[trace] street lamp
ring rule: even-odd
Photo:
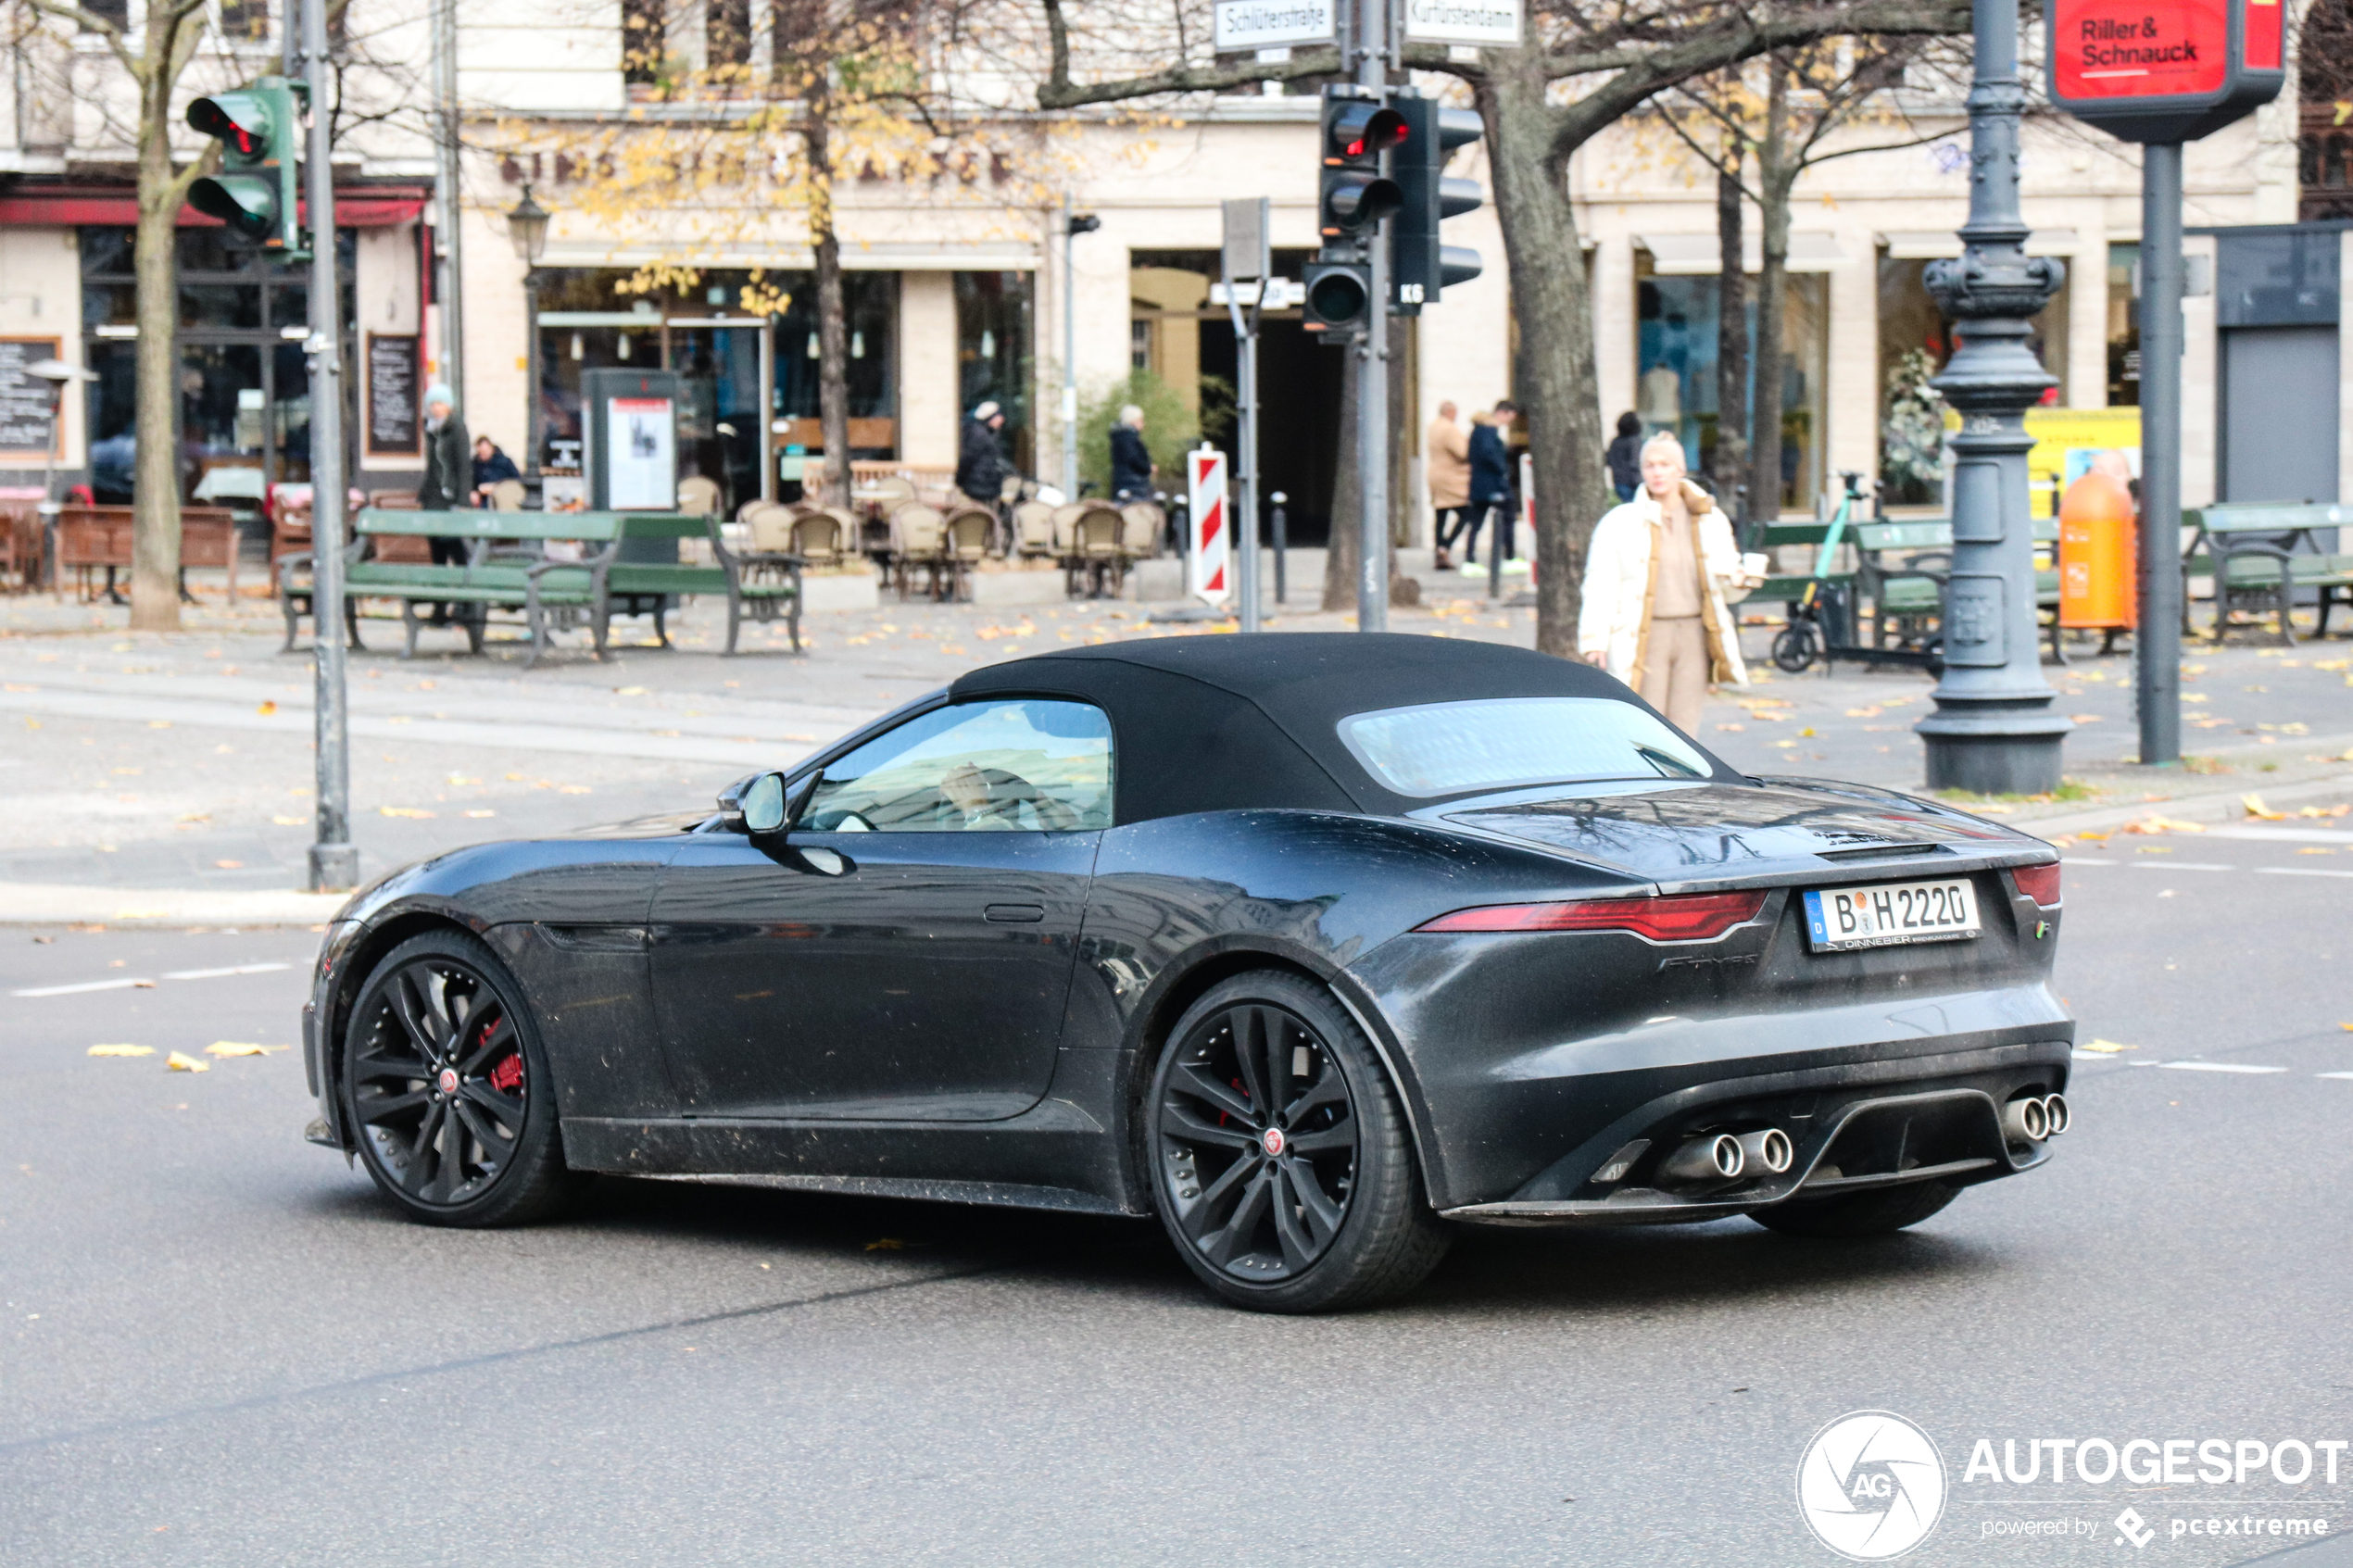
[[[1063,467],[1065,501],[1076,501],[1078,488],[1078,401],[1075,362],[1075,282],[1073,240],[1076,236],[1099,231],[1102,222],[1097,215],[1070,213],[1068,198],[1064,197],[1063,252],[1064,383],[1062,412],[1064,430]]]
[[[94,383],[99,379],[95,373],[52,357],[26,366],[25,373],[49,384],[49,429],[44,449],[44,483],[39,509],[44,530],[44,558],[50,587],[57,586],[57,521],[61,507],[53,495],[55,460],[59,433],[64,387],[74,383]]]
[[[510,236],[517,257],[525,262],[526,325],[526,473],[535,478],[539,471],[542,443],[542,390],[540,384],[537,263],[544,253],[551,214],[535,201],[526,182],[520,203],[507,214]]]

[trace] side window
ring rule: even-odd
[[[916,717],[826,766],[795,824],[801,829],[831,832],[1091,831],[1112,824],[1113,760],[1110,724],[1102,710],[1084,703],[1038,699],[1013,699],[955,705]]]

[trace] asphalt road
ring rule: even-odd
[[[1793,1496],[1800,1452],[1823,1424],[1859,1408],[1899,1412],[1934,1437],[1951,1483],[1942,1522],[1915,1563],[2240,1562],[2286,1544],[2277,1537],[2171,1535],[2171,1521],[2318,1516],[2353,1531],[2353,1451],[2330,1484],[2049,1485],[1962,1480],[1975,1439],[2353,1439],[2353,1369],[2344,1299],[2353,1216],[2352,834],[2331,839],[2177,838],[2070,847],[2069,896],[2059,985],[2092,1037],[2138,1047],[2079,1063],[2075,1125],[2043,1172],[1974,1191],[1913,1234],[1857,1245],[1797,1242],[1738,1222],[1662,1232],[1472,1234],[1410,1300],[1357,1317],[1285,1321],[1225,1311],[1195,1287],[1151,1224],[610,1180],[565,1223],[477,1235],[404,1224],[340,1159],[298,1138],[308,1110],[296,1055],[204,1058],[213,1041],[292,1044],[309,935],[0,931],[0,1563],[1827,1563]],[[2122,1545],[2112,1521],[2129,1505],[2158,1532],[2143,1549]],[[2065,1521],[2065,1537],[1988,1533],[2016,1521]],[[153,984],[28,997],[22,990],[145,979]],[[153,1057],[90,1058],[92,1044],[145,1044]],[[212,1062],[201,1075],[165,1070],[171,1049]]]

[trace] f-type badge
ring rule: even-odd
[[[1676,969],[1728,968],[1757,964],[1761,955],[1751,953],[1732,955],[1679,955],[1663,959],[1657,968],[1661,972]]]

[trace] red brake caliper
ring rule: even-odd
[[[488,1081],[493,1087],[503,1093],[512,1093],[521,1086],[523,1075],[523,1065],[519,1053],[511,1053],[495,1065],[488,1075]],[[484,1026],[477,1044],[485,1043],[497,1026],[495,1022]]]

